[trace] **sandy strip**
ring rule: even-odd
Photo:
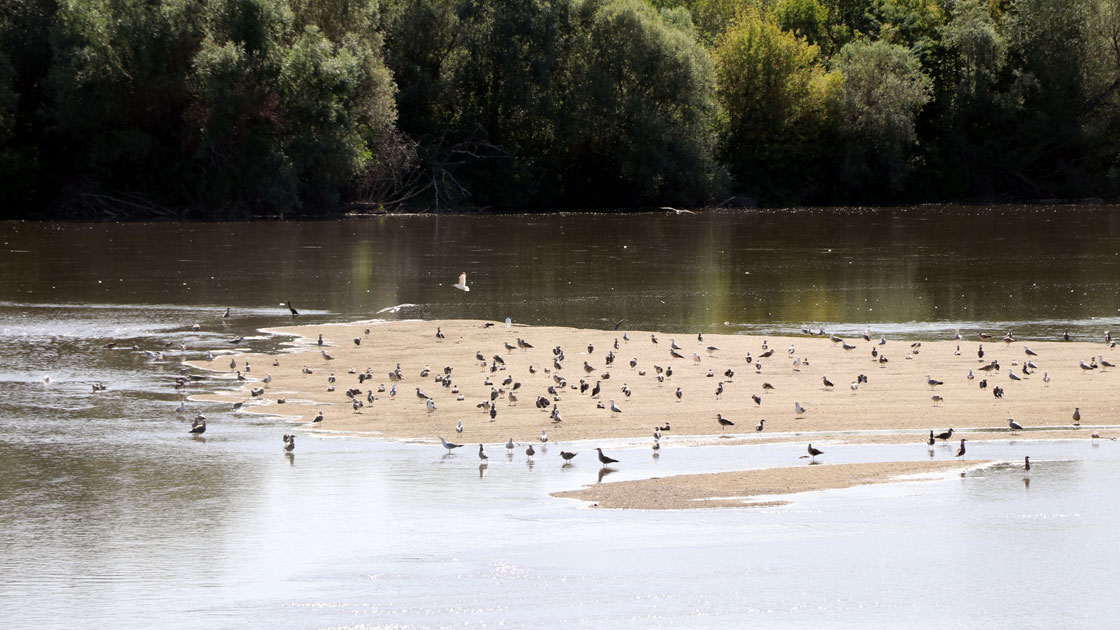
[[[530,441],[546,429],[552,441],[650,437],[655,426],[672,425],[665,435],[725,435],[734,440],[802,439],[799,434],[838,435],[841,440],[868,442],[922,442],[931,430],[958,429],[953,438],[1028,439],[1117,437],[1120,368],[1081,369],[1078,363],[1099,356],[1116,361],[1120,355],[1103,343],[1014,341],[983,341],[984,361],[976,356],[980,344],[974,331],[963,341],[924,341],[916,352],[909,342],[848,339],[850,351],[826,337],[770,337],[706,334],[701,342],[695,335],[503,325],[470,320],[446,320],[286,327],[273,332],[298,335],[293,352],[269,356],[255,354],[235,355],[236,367],[229,369],[229,355],[193,364],[232,381],[249,361],[249,379],[235,396],[197,396],[193,398],[226,402],[245,401],[244,411],[289,416],[307,425],[322,410],[321,429],[435,441],[440,435],[462,443]],[[356,387],[363,402],[372,390],[376,402],[355,411],[344,391]],[[399,363],[404,378],[391,397],[389,372]],[[495,419],[478,407],[497,390]],[[450,365],[452,387],[443,387],[434,380]],[[433,397],[437,410],[428,411],[416,388]],[[1011,416],[1028,430],[1012,434],[1006,427]],[[556,370],[553,349],[560,345],[566,358]],[[555,401],[564,420],[552,423],[549,410]],[[1027,377],[1020,369],[1031,358],[1039,368]],[[996,359],[1001,369],[987,374],[978,369]],[[715,419],[718,412],[736,424],[722,429]],[[1080,406],[1081,429],[1073,429],[1071,415]],[[550,407],[541,411],[533,403],[542,394]],[[680,359],[669,354],[673,339],[680,345]],[[801,418],[794,413],[795,400],[808,409]],[[358,373],[368,371],[374,378],[359,385]],[[868,379],[854,390],[849,386],[862,373]],[[585,394],[573,388],[583,379],[590,387]],[[659,380],[655,365],[673,372]],[[927,373],[945,384],[930,388]],[[889,358],[884,364],[872,357],[872,350]],[[616,358],[611,368],[604,361],[612,349]],[[598,399],[589,394],[597,382],[602,390]],[[252,386],[265,389],[260,397],[250,396]],[[996,385],[1005,390],[1002,399],[992,396]],[[545,389],[557,386],[559,401]],[[1013,369],[1023,380],[1012,380],[1007,374]],[[493,369],[495,354],[506,362]],[[608,410],[612,398],[622,413]],[[534,348],[518,349],[519,338]],[[1029,346],[1038,356],[1028,357],[1023,346]],[[518,396],[514,404],[506,397],[511,390]],[[461,435],[454,430],[460,420],[465,428]],[[560,389],[556,377],[566,379],[566,388]],[[269,386],[256,381],[272,375]],[[765,432],[755,432],[764,417]]]
[[[960,471],[985,465],[991,462],[975,461],[889,462],[808,466],[739,471],[710,474],[684,475],[644,480],[599,484],[578,490],[555,493],[551,496],[594,502],[592,507],[634,509],[682,509],[767,507],[785,504],[789,501],[759,501],[757,497],[771,495],[785,495],[809,491],[846,488],[855,486],[914,480],[914,476],[936,479],[951,471]]]

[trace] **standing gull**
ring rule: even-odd
[[[462,446],[461,444],[457,444],[448,442],[444,437],[440,436],[440,440],[443,447],[446,448],[449,454],[451,453],[452,449],[458,448]]]
[[[489,459],[488,458],[488,457],[484,450],[483,444],[479,443],[479,452],[478,454],[480,459],[484,462]]]
[[[1010,430],[1015,431],[1022,431],[1023,427],[1012,418],[1009,418],[1008,423],[1009,421],[1009,426]]]
[[[602,465],[606,466],[610,464],[619,462],[617,460],[608,456],[604,455],[601,448],[595,448],[598,452],[598,458]]]
[[[817,455],[823,454],[823,451],[815,448],[809,442],[808,447],[808,453],[814,461]]]
[[[966,438],[961,438],[959,447],[956,453],[956,457],[962,457],[966,453],[966,449],[965,444]]]

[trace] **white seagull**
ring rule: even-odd
[[[458,283],[453,285],[454,288],[461,290],[465,292],[469,292],[470,290],[469,286],[467,286],[467,277],[465,272],[462,272],[459,276]]]

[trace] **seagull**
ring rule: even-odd
[[[1079,426],[1081,415],[1078,407],[1076,407],[1074,412],[1072,416],[1074,424]]]
[[[465,271],[459,274],[458,283],[453,285],[453,287],[460,290],[465,292],[469,292],[470,290],[469,286],[467,286],[467,277]]]
[[[461,447],[463,445],[448,442],[444,437],[440,436],[440,440],[443,447],[447,449],[449,455],[453,449]]]
[[[964,455],[966,451],[965,444],[966,438],[961,438],[960,445],[956,453],[956,457],[960,457]]]
[[[196,418],[192,425],[191,429],[189,431],[190,435],[191,434],[199,435],[205,432],[206,428],[206,422],[204,418]]]
[[[437,409],[433,399],[428,398],[426,402],[426,407],[428,412],[433,412]]]
[[[298,316],[299,312],[293,307],[292,306],[290,300],[286,302],[286,305],[289,310],[292,317]]]
[[[932,448],[935,444],[935,436],[933,431],[931,429],[929,436],[927,444]]]
[[[481,460],[485,462],[488,458],[487,454],[484,451],[483,444],[479,443],[479,452],[478,454],[480,459]]]
[[[531,458],[535,455],[535,451],[533,445],[529,444],[525,451],[527,456]]]
[[[675,395],[677,399],[678,402],[681,402],[683,397],[683,393],[680,387],[677,387],[676,390]]]
[[[334,357],[326,352],[327,351],[320,350],[321,354],[324,359],[329,361],[334,359]]]
[[[612,413],[621,413],[622,410],[616,405],[614,400],[612,398],[610,401],[610,409]]]
[[[1049,376],[1048,377],[1048,372],[1044,372],[1043,381],[1044,383],[1049,384],[1050,380],[1051,380]]]
[[[272,380],[271,374],[269,372],[262,380],[262,382],[266,385],[270,384]]]
[[[935,386],[944,385],[943,381],[935,379],[929,374],[927,374],[927,383],[932,390]]]
[[[284,434],[284,450],[291,452],[295,447],[295,435]]]
[[[759,423],[755,428],[756,432],[762,432],[764,429],[765,418],[762,418]]]
[[[1009,426],[1010,430],[1015,431],[1020,431],[1024,428],[1012,418],[1009,418],[1008,423],[1009,421]]]
[[[578,453],[572,452],[560,451],[560,455],[566,462],[570,462],[570,460],[574,458]]]
[[[1024,469],[1025,471],[1029,471],[1031,469],[1030,460],[1029,456],[1025,456],[1024,465]]]
[[[313,423],[321,423],[323,420],[323,414],[320,410],[313,420]]]
[[[830,388],[834,387],[834,385],[826,376],[822,376],[822,380],[824,387],[829,388]]]
[[[230,309],[231,308],[227,307],[224,314],[221,316],[224,318],[229,318],[230,316]]]
[[[1032,350],[1027,346],[1024,346],[1024,349],[1027,356],[1037,356],[1037,353]]]
[[[802,417],[807,410],[797,401],[795,401],[794,407],[797,417]]]
[[[652,448],[655,452],[660,450],[660,445],[659,440],[655,439]]]
[[[515,446],[516,446],[512,438],[513,437],[510,437],[505,446],[506,446],[507,450],[511,453]]]
[[[548,437],[545,429],[542,429],[541,434],[539,440],[543,443],[547,443],[548,441]]]
[[[461,420],[459,420],[456,427],[456,431],[459,435],[463,432],[463,425]]]
[[[730,420],[725,418],[719,413],[717,413],[717,420],[719,424],[723,427],[734,426],[734,422]]]
[[[943,440],[947,440],[951,438],[954,431],[951,427],[948,431],[940,433],[935,436],[938,439]]]
[[[813,447],[810,442],[808,446],[808,452],[814,460],[816,456],[825,453],[820,450]]]
[[[659,427],[655,427],[653,435],[656,441],[661,439],[661,433]]]
[[[598,452],[598,458],[602,465],[606,466],[613,463],[617,463],[619,461],[603,454],[601,448],[595,448]]]

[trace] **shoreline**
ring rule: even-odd
[[[714,334],[671,336],[652,331],[613,331],[505,324],[475,320],[411,320],[286,326],[264,331],[294,337],[281,352],[228,354],[187,364],[232,382],[248,362],[252,368],[240,390],[191,396],[192,400],[244,404],[240,412],[279,416],[298,429],[437,444],[440,437],[459,444],[536,443],[546,431],[550,445],[621,440],[652,444],[656,428],[671,446],[734,445],[797,441],[925,445],[929,433],[952,430],[951,448],[960,440],[1090,440],[1095,433],[1104,441],[1120,437],[1120,427],[1108,421],[1120,416],[1120,401],[1111,393],[1120,383],[1120,368],[1108,368],[1100,358],[1120,357],[1104,343],[1032,341],[880,341],[877,335],[840,340],[817,336],[767,336]],[[1007,419],[1014,418],[1026,430],[1011,431]],[[834,478],[847,469],[825,466]],[[1072,413],[1079,409],[1081,428],[1075,428]],[[839,480],[816,480],[817,490]],[[1024,373],[1026,361],[1034,362],[1038,369]],[[696,477],[697,490],[712,484]],[[721,427],[717,414],[735,424]],[[981,372],[995,360],[1000,367]],[[1082,369],[1093,360],[1100,368]],[[1004,396],[992,395],[998,385]]]

